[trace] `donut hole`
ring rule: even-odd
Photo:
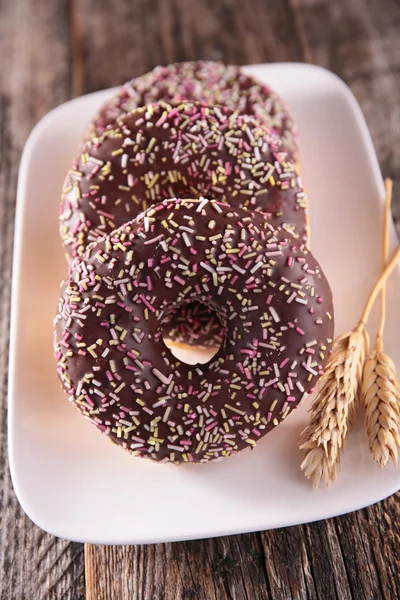
[[[186,364],[206,363],[212,359],[218,352],[224,340],[225,328],[217,312],[207,305],[199,301],[193,301],[173,308],[164,319],[161,325],[161,329],[164,342],[174,356]]]

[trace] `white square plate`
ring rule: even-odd
[[[36,126],[26,145],[21,164],[17,208],[12,304],[9,393],[9,444],[12,479],[21,506],[37,525],[58,536],[81,542],[131,544],[191,539],[259,530],[297,524],[341,514],[373,503],[400,489],[400,470],[389,466],[385,471],[376,466],[369,455],[366,436],[361,423],[350,437],[337,484],[314,492],[299,470],[301,455],[296,447],[300,432],[306,423],[308,403],[293,413],[283,424],[260,441],[256,449],[215,464],[172,466],[136,459],[111,444],[69,404],[57,381],[52,349],[52,320],[57,302],[60,280],[66,275],[66,265],[58,235],[59,198],[64,176],[77,150],[84,125],[111,91],[107,90],[73,100],[52,111]],[[368,130],[356,100],[346,86],[332,73],[314,66],[298,64],[275,64],[250,66],[247,70],[276,89],[286,100],[301,130],[301,169],[311,202],[312,246],[332,285],[336,306],[337,334],[355,326],[368,292],[380,269],[383,183]],[[389,285],[386,348],[400,367],[400,325],[396,306],[400,295],[399,274],[397,270]]]

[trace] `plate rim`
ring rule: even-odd
[[[40,119],[31,132],[25,144],[20,162],[18,178],[13,251],[10,307],[8,401],[8,450],[11,478],[17,498],[23,510],[36,525],[55,536],[82,543],[111,544],[150,544],[199,539],[267,530],[313,522],[346,514],[366,507],[381,501],[400,489],[400,481],[393,485],[393,489],[380,495],[371,503],[357,503],[357,508],[336,512],[328,511],[325,516],[318,516],[314,519],[283,519],[271,525],[254,528],[232,527],[203,532],[199,535],[170,535],[158,536],[153,532],[145,538],[138,537],[133,542],[131,534],[125,538],[111,539],[113,536],[87,538],[74,535],[70,537],[60,521],[59,527],[48,527],[45,517],[37,513],[37,507],[30,506],[29,500],[20,484],[20,475],[14,460],[14,448],[17,440],[13,434],[15,413],[14,387],[17,370],[18,333],[21,325],[18,320],[21,288],[21,261],[23,249],[23,231],[26,226],[24,217],[27,200],[28,169],[32,153],[46,126],[50,122],[72,104],[77,104],[112,93],[117,87],[90,93],[70,100],[56,107]],[[350,105],[352,114],[356,120],[369,158],[374,178],[381,190],[381,198],[384,194],[384,186],[378,160],[367,124],[358,102],[350,89],[343,80],[329,70],[319,66],[302,63],[286,62],[288,63],[261,63],[242,67],[257,76],[257,71],[267,67],[282,70],[292,68],[301,69],[305,71],[316,71],[335,82]]]

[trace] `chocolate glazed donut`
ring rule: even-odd
[[[284,419],[312,389],[323,369],[330,350],[333,334],[333,312],[331,289],[317,262],[308,250],[283,229],[275,229],[265,216],[205,199],[195,200],[166,200],[148,209],[135,220],[125,224],[110,235],[89,246],[85,254],[71,263],[69,275],[63,286],[55,326],[55,351],[60,379],[71,400],[85,416],[113,441],[135,455],[163,462],[206,462],[229,456],[250,447]],[[173,308],[198,301],[217,313],[224,327],[224,340],[217,354],[205,365],[187,365],[176,359],[165,345],[161,333],[162,324]]]
[[[202,106],[198,103],[185,103],[174,107],[163,102],[133,111],[121,117],[116,128],[106,132],[101,138],[86,145],[69,172],[64,185],[60,219],[60,232],[66,252],[71,256],[81,255],[88,244],[130,220],[151,205],[165,198],[211,196],[234,207],[245,207],[265,213],[274,226],[281,226],[299,236],[301,240],[306,240],[306,215],[307,199],[299,176],[293,163],[282,149],[281,140],[255,118],[233,112],[226,108]]]
[[[243,71],[241,67],[209,61],[177,63],[165,66],[158,66],[150,72],[133,79],[121,87],[115,95],[104,103],[96,117],[90,122],[85,138],[99,137],[107,129],[113,128],[122,115],[142,106],[163,100],[171,104],[179,104],[183,101],[198,101],[207,105],[220,105],[241,113],[255,116],[278,135],[282,139],[283,149],[295,160],[298,156],[298,139],[297,128],[282,98],[271,89]]]

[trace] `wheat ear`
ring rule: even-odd
[[[381,289],[381,310],[380,323],[376,338],[375,345],[365,364],[362,382],[362,400],[365,410],[365,419],[370,448],[373,458],[381,467],[385,467],[390,459],[397,465],[398,451],[400,444],[400,391],[394,364],[390,358],[384,351],[383,336],[386,314],[386,284]],[[382,258],[384,268],[387,262],[389,251],[389,238],[390,212],[392,193],[392,183],[389,179],[385,181],[386,193],[384,224],[384,234]]]
[[[356,403],[360,394],[360,387],[365,359],[368,352],[369,342],[365,327],[372,307],[382,287],[396,265],[400,254],[399,246],[371,292],[358,325],[355,329],[338,337],[334,342],[331,355],[328,361],[325,372],[320,381],[321,386],[317,396],[311,408],[311,416],[309,424],[302,433],[299,447],[305,454],[301,467],[306,477],[312,480],[314,488],[318,486],[323,479],[328,486],[337,476],[337,469],[340,464],[340,452],[344,448],[346,436],[354,421],[356,410]]]

